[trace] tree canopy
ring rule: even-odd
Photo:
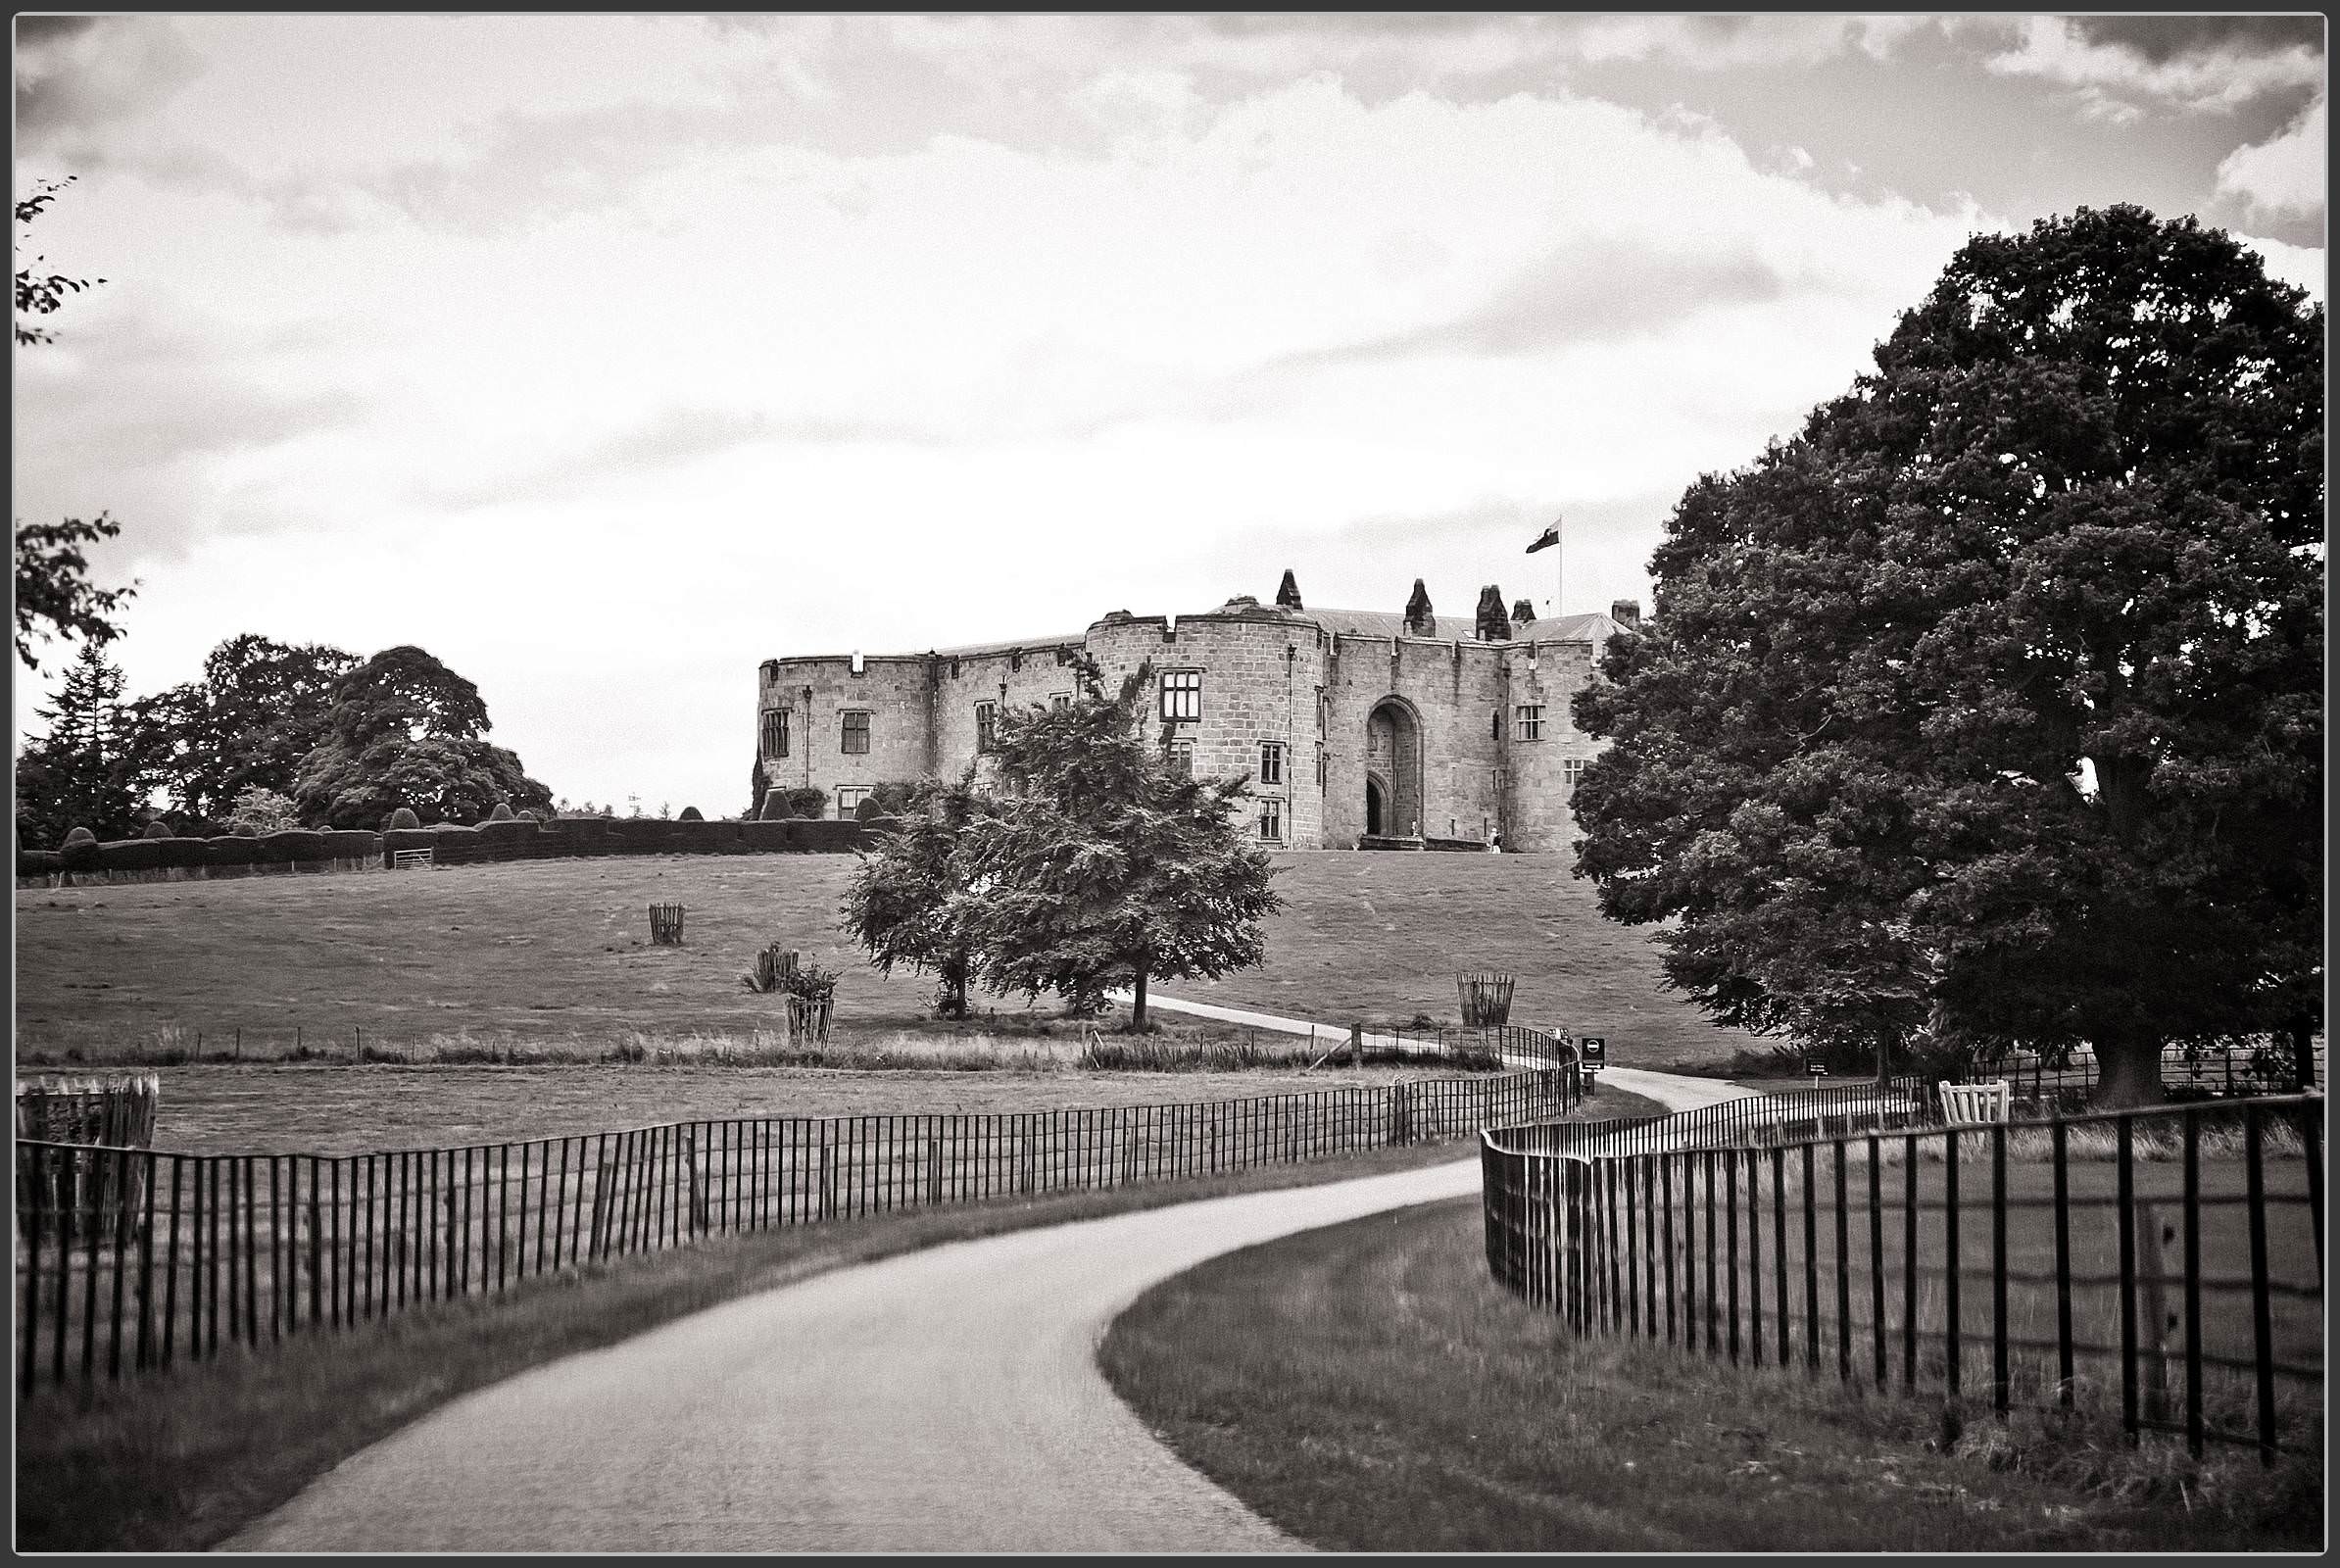
[[[1577,789],[1578,870],[1597,880],[1604,911],[1627,922],[1667,921],[1667,975],[1722,1021],[1817,1040],[2094,1046],[2106,1104],[2159,1097],[2159,1049],[2167,1040],[2299,1026],[2320,996],[2323,315],[2224,233],[2117,206],[1970,242],[1876,355],[1876,368],[1744,471],[1699,479],[1678,505],[1651,564],[1659,612],[1641,634],[1615,639],[1574,710],[1581,727],[1614,741]]]
[[[970,823],[986,807],[970,772],[956,782],[926,781],[916,791],[876,852],[862,857],[848,885],[842,911],[842,927],[866,950],[879,972],[890,975],[898,964],[937,976],[937,1009],[945,1017],[962,1017],[967,1009],[967,988],[972,966],[971,938],[962,926],[963,907],[953,900],[960,887],[957,855]]]
[[[997,730],[999,808],[972,816],[961,838],[951,921],[975,956],[975,976],[995,993],[1057,993],[1076,1014],[1100,1009],[1110,989],[1127,984],[1135,993],[1130,1026],[1144,1029],[1148,982],[1159,977],[1217,976],[1260,962],[1265,954],[1260,920],[1278,906],[1267,858],[1245,840],[1236,814],[1249,781],[1185,778],[1170,767],[1165,745],[1146,740],[1138,710],[1151,670],[1142,667],[1108,698],[1095,662],[1084,656],[1075,668],[1080,693],[1069,705],[1002,712]]]
[[[136,592],[136,584],[104,590],[90,583],[84,547],[119,536],[121,525],[102,513],[92,519],[69,518],[54,523],[17,524],[15,544],[15,628],[17,657],[26,668],[39,670],[34,644],[52,637],[104,643],[121,635],[111,616]],[[105,281],[35,271],[46,260],[36,257],[15,273],[15,341],[20,348],[52,342],[55,334],[32,320],[60,310],[68,295]],[[20,228],[30,223],[72,180],[37,181],[30,195],[16,202],[15,217]]]
[[[75,826],[86,827],[100,839],[126,838],[141,825],[138,808],[144,796],[130,743],[128,719],[121,700],[124,679],[99,644],[84,643],[49,706],[35,710],[49,724],[45,735],[25,748],[18,760],[14,791],[16,827],[21,843],[55,846]]]
[[[373,828],[400,806],[412,807],[426,820],[476,822],[503,800],[517,809],[551,807],[553,797],[545,785],[527,776],[515,753],[487,743],[488,713],[476,687],[416,646],[402,645],[377,654],[338,675],[329,687],[323,736],[300,764],[292,793],[305,821],[340,828]]]
[[[290,797],[302,762],[329,731],[333,682],[360,662],[355,655],[324,645],[288,645],[249,633],[219,644],[206,658],[202,678],[131,704],[144,773],[190,822],[219,823],[230,820],[236,800],[251,789]]]

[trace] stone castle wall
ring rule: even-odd
[[[1171,735],[1190,744],[1198,775],[1250,777],[1253,798],[1281,801],[1286,848],[1351,848],[1365,832],[1368,771],[1385,789],[1385,834],[1408,835],[1415,823],[1393,819],[1400,796],[1425,836],[1480,840],[1498,832],[1507,850],[1565,851],[1572,837],[1567,761],[1594,756],[1600,744],[1577,733],[1569,716],[1569,699],[1593,675],[1593,642],[1533,639],[1500,642],[1334,633],[1309,616],[1237,602],[1218,612],[1181,617],[1107,615],[1082,638],[974,654],[799,658],[766,662],[758,683],[758,714],[775,706],[790,710],[790,756],[763,761],[773,786],[815,785],[836,801],[839,788],[958,773],[978,759],[976,705],[988,701],[1013,710],[1076,692],[1070,660],[1084,648],[1097,660],[1108,691],[1149,661],[1156,675],[1142,708],[1148,736],[1161,732],[1160,675],[1194,669],[1202,674],[1202,717],[1169,724]],[[870,714],[870,749],[864,756],[842,753],[842,714],[851,710]],[[1396,757],[1368,760],[1367,730],[1378,709],[1391,714]],[[1282,780],[1259,780],[1264,742],[1284,746]],[[1518,709],[1541,706],[1541,738],[1519,738]]]

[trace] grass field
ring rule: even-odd
[[[1427,1074],[1372,1067],[1315,1073],[1094,1073],[841,1072],[809,1069],[699,1066],[390,1067],[205,1065],[154,1069],[161,1082],[155,1146],[182,1152],[293,1152],[333,1154],[568,1136],[698,1119],[1029,1111],[1215,1101],[1373,1085]]]
[[[373,1051],[607,1050],[647,1041],[751,1042],[776,1028],[777,1003],[739,986],[756,949],[777,941],[843,974],[836,1010],[840,1039],[866,1044],[950,1033],[930,1018],[931,983],[917,976],[876,974],[835,926],[851,857],[771,856],[752,858],[677,857],[511,863],[396,874],[351,874],[17,890],[17,1054],[100,1061],[129,1049],[223,1052],[239,1034],[247,1055],[285,1055],[295,1045],[349,1055],[360,1029]],[[1514,1020],[1607,1035],[1613,1063],[1650,1067],[1726,1056],[1750,1037],[1715,1028],[1662,986],[1648,932],[1603,922],[1589,886],[1568,877],[1566,857],[1324,853],[1276,856],[1285,909],[1269,921],[1269,962],[1224,981],[1160,983],[1170,994],[1339,1023],[1404,1023],[1418,1014],[1458,1022],[1455,972],[1497,968],[1517,975]],[[989,998],[967,1032],[1015,1038],[1048,1022],[1051,1004]],[[647,906],[679,901],[688,909],[682,948],[650,945]]]
[[[2216,1448],[2197,1465],[2179,1445],[2153,1439],[2133,1452],[2100,1429],[2057,1429],[2036,1416],[1946,1422],[1940,1403],[1854,1395],[1828,1379],[1731,1368],[1659,1347],[1582,1339],[1495,1287],[1484,1263],[1478,1200],[1460,1200],[1319,1230],[1215,1259],[1151,1290],[1112,1326],[1098,1356],[1115,1389],[1179,1453],[1257,1511],[1316,1547],[1357,1551],[1937,1551],[2317,1549],[2323,1529],[2320,1464],[2293,1460],[2264,1475],[2249,1448]]]

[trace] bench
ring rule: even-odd
[[[397,850],[392,852],[393,870],[433,865],[433,850],[428,848]]]

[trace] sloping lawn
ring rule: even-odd
[[[872,970],[836,925],[850,856],[774,855],[539,861],[393,872],[17,890],[17,1051],[101,1061],[132,1049],[224,1052],[239,1038],[247,1059],[308,1050],[353,1053],[361,1029],[370,1050],[510,1045],[595,1051],[641,1040],[751,1040],[777,1027],[778,1003],[740,987],[756,950],[776,941],[841,972],[836,1029],[847,1042],[934,1030],[929,980]],[[1655,1067],[1726,1056],[1749,1037],[1717,1029],[1662,986],[1648,932],[1606,923],[1563,857],[1326,852],[1276,856],[1285,909],[1270,920],[1267,965],[1218,982],[1160,982],[1161,992],[1338,1023],[1459,1019],[1455,973],[1493,968],[1517,975],[1514,1020],[1607,1035],[1614,1063]],[[972,1028],[994,1034],[1043,1025],[1053,1009],[992,997]],[[687,908],[683,947],[650,944],[647,906],[678,901]]]

